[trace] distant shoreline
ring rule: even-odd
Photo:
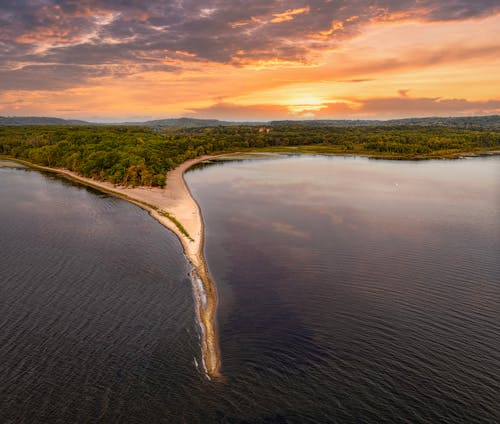
[[[192,195],[184,179],[184,173],[195,164],[222,156],[223,155],[206,155],[185,162],[167,173],[167,184],[165,189],[140,187],[134,188],[126,188],[84,177],[67,170],[42,166],[21,159],[5,156],[1,157],[26,165],[31,168],[56,174],[97,190],[120,198],[136,205],[149,212],[151,216],[175,234],[181,242],[185,254],[192,267],[192,279],[199,277],[202,283],[203,294],[193,279],[193,290],[195,294],[197,316],[201,327],[202,353],[203,365],[209,378],[216,378],[220,376],[221,360],[216,327],[217,297],[216,287],[210,276],[203,252],[204,242],[204,224],[200,207]]]
[[[453,152],[445,154],[411,154],[405,155],[401,154],[381,153],[354,152],[347,150],[336,150],[335,147],[322,145],[304,145],[300,146],[276,146],[259,148],[241,149],[237,152],[243,154],[254,153],[302,154],[332,156],[361,157],[378,160],[411,161],[440,160],[455,160],[470,157],[484,157],[500,155],[500,150],[495,149],[489,150],[466,150]],[[225,156],[235,154],[236,152],[228,152]]]

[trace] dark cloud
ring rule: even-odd
[[[39,66],[28,66],[15,70],[0,70],[0,90],[57,90],[71,88],[79,85],[90,76],[96,76],[103,75],[103,70],[97,69],[88,69],[77,66],[55,65]]]
[[[377,20],[393,20],[400,16],[416,18],[429,21],[460,20],[479,17],[499,12],[500,6],[498,0],[368,0],[292,0],[285,2],[278,0],[205,0],[148,1],[140,0],[0,0],[0,69],[4,72],[18,72],[11,69],[22,69],[13,86],[18,87],[32,68],[24,69],[24,65],[54,65],[77,66],[102,65],[103,72],[110,71],[106,65],[135,63],[135,67],[128,69],[138,71],[153,64],[160,66],[163,61],[181,56],[183,61],[209,61],[238,64],[254,60],[277,59],[291,61],[305,61],[311,51],[334,45],[358,33],[364,25]],[[86,73],[86,68],[80,71],[73,67],[76,77]],[[170,67],[163,70],[176,70]]]
[[[55,90],[62,90],[84,86],[92,80],[104,77],[117,78],[123,78],[138,71],[133,64],[120,66],[111,65],[105,66],[99,66],[91,65],[87,66],[71,65],[30,65],[14,70],[0,70],[0,91],[13,90],[38,90],[42,91]],[[153,65],[149,66],[141,66],[140,70],[156,70],[171,71],[176,68],[163,65]]]
[[[423,1],[421,4],[431,12],[427,15],[429,20],[441,20],[445,21],[452,20],[459,20],[483,17],[488,14],[498,12],[500,8],[499,0],[481,0],[477,1],[471,0],[436,1],[432,0]]]

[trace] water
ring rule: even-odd
[[[189,270],[177,239],[137,207],[34,171],[0,168],[1,267],[0,272],[0,422],[336,422],[500,422],[500,190],[500,162],[499,158],[422,162],[396,162],[308,156],[212,163],[190,171],[185,177],[203,211],[206,227],[206,256],[220,295],[218,320],[224,379],[215,383],[206,380],[197,366],[201,361]]]
[[[293,156],[285,158],[215,164],[187,173],[187,180],[203,211],[207,230],[206,257],[220,293],[219,321],[224,374],[239,400],[239,413],[249,420],[285,418],[296,422],[500,422],[500,197],[500,159],[476,159],[459,161],[397,162],[314,156]]]
[[[194,305],[188,267],[178,240],[145,212],[130,204],[34,171],[0,168],[0,205],[1,239],[0,262],[0,422],[114,422],[157,422],[159,417],[181,415],[185,405],[188,387],[203,379],[192,361],[200,356],[193,311]]]

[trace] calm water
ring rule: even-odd
[[[0,262],[0,422],[15,422],[409,422],[487,423],[500,422],[500,158],[423,162],[394,162],[307,156],[216,163],[190,171],[185,177],[202,208],[206,225],[206,255],[220,294],[219,325],[224,381],[208,382],[198,371],[199,343],[188,267],[177,239],[137,207],[33,171],[0,168]]]

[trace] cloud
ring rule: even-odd
[[[245,106],[226,103],[219,103],[209,107],[194,110],[191,116],[202,118],[216,118],[232,120],[239,120],[243,119],[252,120],[307,119],[342,119],[348,117],[354,119],[358,118],[379,119],[426,116],[476,115],[495,114],[500,114],[500,99],[495,99],[483,101],[471,101],[464,99],[417,98],[406,97],[387,97],[364,99],[347,99],[323,104],[319,110],[311,113],[305,109],[302,113],[294,113],[289,107],[276,105],[251,105]]]
[[[475,115],[494,114],[500,113],[500,99],[496,99],[483,101],[470,101],[466,99],[417,98],[406,97],[373,98],[364,100],[358,100],[352,99],[345,103],[340,103],[329,104],[317,114],[317,117],[336,117],[340,116],[390,118],[425,116]]]
[[[64,90],[72,88],[83,87],[102,79],[119,79],[140,71],[172,71],[178,69],[178,67],[159,64],[142,64],[137,66],[131,63],[126,65],[100,64],[101,66],[83,63],[67,65],[62,64],[46,65],[42,64],[36,65],[29,65],[13,70],[0,70],[0,91],[7,91],[30,90],[45,91]]]
[[[439,31],[446,22],[470,21],[500,14],[499,0],[334,0],[252,0],[180,0],[170,1],[150,0],[0,0],[0,94],[12,99],[21,97],[34,90],[42,111],[52,106],[53,94],[60,93],[58,104],[64,109],[73,109],[70,101],[77,101],[70,89],[89,88],[79,91],[79,101],[98,92],[108,100],[92,99],[108,112],[115,108],[122,111],[127,100],[131,108],[138,107],[152,114],[190,111],[228,119],[261,119],[301,115],[299,106],[295,115],[283,103],[284,93],[277,107],[268,100],[244,101],[238,98],[252,91],[282,87],[285,91],[293,79],[302,84],[320,80],[339,88],[343,83],[352,82],[351,94],[341,93],[340,97],[351,98],[357,84],[378,80],[383,87],[384,76],[456,62],[467,61],[480,57],[486,63],[496,63],[499,40],[491,28],[499,19],[490,20],[484,32],[476,31],[470,41],[463,31],[446,29],[442,39]],[[394,94],[401,86],[400,97],[410,102],[415,101],[409,95],[432,96],[444,93],[421,94],[410,78],[389,89]],[[344,108],[345,113],[373,112],[353,109],[352,104],[330,102],[308,112],[316,114],[336,113]],[[420,30],[399,26],[399,35],[392,37],[392,31],[378,36],[380,27],[391,28],[402,22],[417,26]],[[429,108],[453,109],[442,100],[429,99]],[[469,105],[461,103],[456,108],[487,110],[487,105]],[[386,99],[381,89],[366,95]],[[226,100],[207,107],[218,95]],[[357,103],[369,108],[369,102],[364,100]],[[401,39],[407,40],[407,46],[396,42]],[[62,104],[64,95],[73,96]],[[255,88],[257,79],[264,88]],[[240,106],[251,103],[256,106]]]
[[[26,47],[31,49],[30,61],[72,64],[77,63],[121,63],[134,60],[159,61],[171,52],[182,51],[189,53],[191,60],[206,60],[231,64],[236,56],[255,59],[305,60],[310,51],[337,44],[344,39],[359,33],[361,27],[370,23],[401,18],[435,21],[475,18],[499,12],[499,5],[497,0],[450,0],[446,2],[434,0],[397,0],[374,1],[370,0],[346,1],[294,0],[287,2],[288,9],[283,11],[282,2],[277,0],[255,0],[251,2],[240,0],[180,0],[175,2],[130,0],[126,2],[119,0],[19,0],[0,2],[0,35],[3,62],[22,61],[23,56],[16,53],[19,48],[26,54]]]
[[[102,70],[98,69],[86,69],[75,65],[63,66],[44,65],[42,66],[28,66],[15,70],[0,70],[0,90],[64,90],[82,84],[85,80],[91,76],[97,77],[102,74]]]
[[[497,13],[500,9],[500,5],[497,0],[482,0],[476,1],[464,0],[440,1],[428,0],[421,3],[424,9],[428,10],[427,17],[428,20],[437,21],[460,20],[475,18],[479,18],[489,14]]]
[[[251,106],[238,105],[230,103],[217,103],[209,107],[193,109],[189,115],[193,117],[200,117],[214,119],[232,120],[236,121],[244,119],[250,121],[265,121],[273,119],[282,119],[290,116],[290,112],[286,107],[278,105],[249,105]]]
[[[272,23],[279,23],[293,20],[295,15],[298,15],[304,13],[309,13],[310,10],[309,7],[302,7],[304,8],[290,9],[281,13],[277,13],[273,14],[273,18],[269,21]]]

